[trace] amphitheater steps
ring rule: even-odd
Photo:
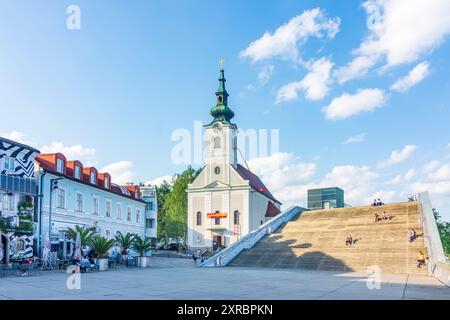
[[[275,232],[264,238],[252,248],[244,251],[231,262],[230,266],[297,268],[319,270],[354,271],[364,272],[376,265],[385,273],[418,274],[427,274],[427,267],[417,268],[416,256],[419,251],[426,252],[422,235],[423,230],[418,227],[418,206],[414,201],[405,203],[391,204],[380,207],[367,206],[329,210],[311,211],[304,212],[301,216],[283,225]],[[386,221],[374,222],[375,213],[380,213],[384,211],[392,218]],[[414,228],[419,236],[413,243],[409,243],[408,234],[410,228]],[[345,246],[345,237],[350,233],[357,242],[351,246]]]

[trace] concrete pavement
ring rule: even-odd
[[[221,268],[195,268],[191,260],[159,258],[152,258],[152,268],[144,269],[128,268],[81,274],[81,289],[68,290],[66,286],[68,274],[61,272],[44,272],[37,275],[25,277],[11,276],[0,278],[0,299],[67,299],[71,300],[88,299],[224,299],[348,299],[352,300],[367,299],[450,299],[450,289],[435,279],[423,276],[393,275],[381,275],[380,289],[369,290],[367,286],[367,276],[360,273],[348,273],[325,271],[244,268],[231,267]]]

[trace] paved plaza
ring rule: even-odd
[[[450,289],[435,279],[423,276],[391,275],[382,275],[380,289],[368,290],[367,285],[367,278],[364,274],[323,271],[246,268],[231,267],[221,268],[195,268],[191,260],[169,258],[152,258],[152,267],[147,269],[128,268],[81,274],[81,289],[70,290],[65,287],[68,275],[63,272],[44,272],[25,277],[11,276],[0,278],[0,299],[62,299],[66,300],[121,299],[249,299],[389,299],[450,299]]]

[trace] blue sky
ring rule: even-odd
[[[171,162],[171,151],[175,144],[169,137],[176,128],[185,128],[192,131],[194,120],[210,121],[209,110],[213,105],[217,82],[219,57],[224,57],[230,106],[236,114],[234,121],[240,128],[280,129],[280,153],[251,160],[250,166],[285,204],[304,202],[307,187],[333,184],[344,187],[349,204],[363,204],[378,196],[387,201],[399,201],[418,191],[430,190],[435,207],[450,221],[450,136],[448,126],[450,117],[449,60],[450,7],[447,1],[397,3],[390,1],[227,1],[4,1],[0,1],[0,81],[1,135],[27,142],[43,151],[62,151],[70,156],[109,170],[117,181],[148,181],[180,171],[185,167]],[[73,3],[81,9],[81,30],[70,30],[66,27],[67,7]]]

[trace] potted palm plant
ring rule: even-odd
[[[115,238],[116,242],[116,244],[120,246],[121,250],[121,255],[126,261],[126,258],[128,254],[128,249],[132,246],[133,240],[133,234],[127,233],[124,235],[122,232],[118,231]]]
[[[93,238],[95,233],[91,230],[87,228],[76,225],[74,229],[69,227],[66,232],[66,233],[74,242],[77,238],[77,233],[79,233],[81,242],[80,244],[82,249],[83,249],[88,245],[89,245]]]
[[[109,240],[105,237],[100,236],[96,236],[91,239],[90,245],[96,253],[97,255],[98,261],[99,271],[103,271],[108,269],[108,261],[107,257],[108,255],[108,251],[113,247],[115,243],[115,239],[109,239]]]
[[[147,236],[143,238],[137,234],[133,237],[133,242],[131,246],[132,249],[140,255],[137,258],[137,266],[144,268],[148,267],[149,265],[149,257],[146,256],[147,252],[151,249],[152,245],[151,238]]]

